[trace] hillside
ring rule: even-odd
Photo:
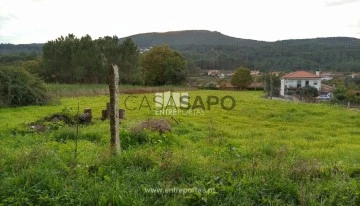
[[[341,37],[284,40],[273,42],[268,42],[237,38],[228,36],[219,32],[202,30],[190,30],[186,31],[177,31],[161,33],[146,33],[129,36],[138,46],[141,49],[152,47],[158,45],[168,45],[183,54],[187,60],[190,68],[215,69],[234,69],[240,66],[245,66],[252,69],[256,69],[264,71],[270,70],[283,71],[291,71],[300,69],[313,71],[317,69],[331,71],[360,71],[360,40],[355,38]],[[0,44],[0,62],[9,62],[9,59],[19,59],[4,53],[35,52],[41,52],[42,44],[26,44],[20,45]],[[120,39],[122,42],[125,38]]]
[[[189,45],[229,45],[248,46],[252,47],[253,46],[258,46],[267,44],[266,42],[246,39],[237,38],[228,36],[216,31],[198,30],[189,30],[185,31],[177,31],[161,33],[151,33],[137,34],[129,37],[141,48],[145,48],[154,46],[159,45],[180,46]]]
[[[24,52],[28,53],[32,52],[39,53],[42,51],[42,48],[44,44],[40,43],[32,44],[0,44],[0,54],[3,53],[19,53]]]
[[[158,45],[167,45],[181,52],[187,58],[190,68],[199,67],[203,69],[233,69],[241,66],[245,66],[254,69],[266,70],[289,71],[300,69],[311,70],[313,71],[317,69],[336,71],[360,71],[360,40],[355,38],[341,37],[318,38],[308,39],[297,39],[268,42],[237,38],[228,36],[220,33],[203,30],[196,30],[192,31],[183,31],[159,33],[147,33],[130,36],[137,45],[141,48],[146,48]]]

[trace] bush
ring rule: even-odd
[[[36,105],[42,105],[48,103],[50,99],[47,93],[45,85],[43,81],[35,75],[31,74],[22,68],[9,67],[5,66],[0,66],[0,107],[7,106],[13,106]]]
[[[171,132],[171,127],[167,120],[163,119],[152,119],[150,120],[145,120],[139,124],[135,125],[128,130],[124,129],[120,131],[121,145],[122,149],[127,149],[132,146],[140,145],[148,143],[155,144],[161,143],[170,144],[173,139]]]
[[[205,84],[201,86],[201,89],[215,90],[219,89],[217,84],[214,82],[207,82],[209,83],[205,83]]]

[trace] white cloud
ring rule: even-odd
[[[326,4],[328,6],[338,6],[346,4],[354,3],[355,2],[359,2],[359,0],[335,0],[335,1],[333,0],[331,1],[327,1]]]
[[[221,1],[209,0],[185,0],[181,1],[161,0],[129,0],[125,1],[111,0],[94,1],[76,0],[2,0],[0,4],[0,13],[2,17],[13,17],[9,18],[0,18],[0,42],[23,43],[44,42],[72,32],[79,37],[89,33],[93,38],[108,35],[117,35],[121,37],[139,33],[152,32],[162,32],[175,30],[200,29],[214,30],[236,37],[271,41],[294,38],[305,38],[329,36],[348,36],[359,37],[358,29],[350,26],[360,20],[357,13],[360,9],[360,1],[354,1],[350,4],[342,4],[342,6],[326,6],[330,3],[325,0],[298,0],[294,1],[282,0],[225,0]],[[342,3],[350,0],[343,0]]]

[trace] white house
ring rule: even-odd
[[[315,87],[319,92],[321,88],[321,78],[318,71],[317,74],[315,74],[305,71],[296,71],[298,72],[293,72],[286,75],[281,78],[281,82],[280,95],[283,96],[287,95],[289,92],[297,89],[302,87],[309,86]]]
[[[210,76],[218,76],[220,72],[219,70],[208,70],[208,71],[207,75]]]
[[[323,80],[329,80],[333,79],[333,73],[329,72],[322,72],[321,71],[320,76],[322,79]]]

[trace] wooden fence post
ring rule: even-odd
[[[120,154],[120,149],[119,128],[119,120],[118,99],[118,90],[119,76],[118,69],[117,65],[112,64],[109,73],[109,81],[110,101],[110,110],[109,114],[110,120],[110,127],[111,137],[110,141],[111,153],[114,155]]]

